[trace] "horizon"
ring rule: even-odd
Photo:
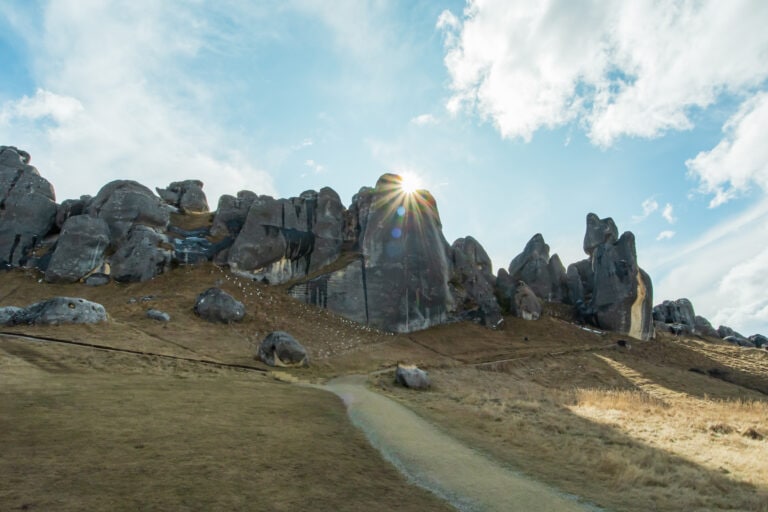
[[[206,3],[35,1],[12,1],[0,6],[0,55],[7,71],[0,87],[0,143],[30,152],[34,166],[54,185],[58,201],[96,192],[113,179],[132,179],[152,188],[187,179],[201,179],[212,211],[220,196],[244,189],[281,198],[329,185],[348,207],[353,194],[387,172],[413,175],[435,196],[447,241],[471,235],[486,249],[496,270],[507,267],[534,234],[540,233],[566,266],[586,257],[582,250],[586,214],[614,218],[620,232],[632,231],[637,239],[638,263],[653,279],[654,303],[687,297],[699,315],[748,335],[768,332],[768,196],[768,146],[761,135],[768,123],[768,2],[727,2],[598,3],[477,1],[415,2],[343,2],[332,8],[319,1]]]

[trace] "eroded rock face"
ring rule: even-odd
[[[54,226],[57,210],[54,191],[52,185],[38,174],[37,169],[29,164],[30,158],[29,154],[12,146],[0,146],[0,264],[11,266],[21,266],[25,264],[33,248]]]
[[[516,286],[515,293],[512,303],[512,313],[516,316],[528,320],[537,320],[541,317],[542,305],[540,300],[530,287],[523,281],[518,281]]]
[[[253,192],[244,190],[237,193],[237,196],[225,195],[220,197],[216,212],[210,232],[213,237],[236,237],[239,233],[245,223],[246,218],[251,205],[258,196]]]
[[[452,263],[451,292],[456,303],[460,315],[467,319],[472,320],[492,328],[499,327],[503,322],[500,304],[496,301],[494,286],[495,281],[492,271],[491,261],[483,247],[472,237],[456,239],[451,247]]]
[[[683,324],[689,326],[693,330],[695,327],[695,315],[692,303],[687,298],[683,298],[672,301],[668,300],[653,308],[653,314],[654,320],[672,324]]]
[[[104,254],[110,242],[108,226],[104,220],[86,215],[80,215],[69,217],[64,224],[54,251],[45,273],[45,281],[55,283],[69,283],[76,282],[103,265],[105,260]]]
[[[183,181],[170,183],[166,189],[156,188],[158,194],[165,203],[177,208],[182,212],[187,213],[198,213],[207,212],[209,208],[205,194],[203,191],[203,183],[199,180],[185,180]]]
[[[587,217],[587,228],[584,241],[584,250],[589,255],[589,259],[570,265],[568,271],[568,282],[573,304],[580,304],[582,309],[596,322],[598,327],[626,334],[639,339],[651,339],[654,332],[651,278],[637,264],[634,235],[630,232],[626,232],[617,238],[617,229],[612,219],[600,219],[594,214],[590,213]]]
[[[114,255],[110,258],[111,266],[111,277],[117,282],[139,282],[146,281],[166,271],[170,266],[172,258],[172,253],[167,236],[150,227],[142,225],[135,225],[130,230]]]
[[[134,181],[126,180],[118,180],[109,183],[102,188],[88,207],[88,212],[104,220],[109,227],[112,242],[119,246],[134,225],[142,225],[160,229],[166,229],[169,219],[169,210],[163,206],[159,198],[152,193],[148,188]]]
[[[429,389],[431,385],[431,383],[427,372],[414,365],[403,365],[398,363],[395,374],[395,383],[407,388],[420,390]]]
[[[4,307],[0,307],[0,326],[8,326],[13,325],[13,318],[24,309],[19,307],[13,306],[6,306]]]
[[[694,318],[694,331],[698,334],[709,337],[715,338],[719,338],[719,334],[715,328],[712,325],[705,317],[696,315]]]
[[[25,324],[36,325],[55,325],[69,323],[98,323],[107,321],[107,314],[105,308],[100,304],[80,298],[64,297],[56,297],[33,304],[16,312],[11,319],[11,325]]]
[[[257,358],[269,366],[278,367],[304,367],[309,366],[309,358],[306,349],[294,338],[286,332],[282,331],[275,331],[266,336],[259,346]]]
[[[508,274],[514,282],[524,281],[539,298],[552,302],[569,302],[568,282],[565,269],[557,255],[550,256],[550,248],[545,242],[542,234],[535,234],[526,245],[523,251],[512,260],[509,266]]]
[[[245,306],[220,288],[212,287],[198,295],[194,308],[194,312],[203,319],[214,323],[218,322],[222,323],[237,322],[241,321],[245,315]]]

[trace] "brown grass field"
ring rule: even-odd
[[[257,344],[270,330],[287,329],[309,349],[313,364],[308,370],[285,370],[287,377],[315,383],[341,374],[372,373],[370,386],[404,404],[452,436],[523,473],[610,510],[725,510],[768,511],[768,351],[740,349],[712,340],[661,337],[651,342],[634,341],[630,350],[616,346],[617,334],[585,331],[570,323],[564,311],[550,307],[550,315],[532,323],[509,317],[504,330],[493,331],[471,324],[448,325],[409,335],[392,335],[367,328],[290,300],[279,287],[270,288],[229,274],[213,265],[179,268],[147,283],[98,287],[44,284],[33,271],[0,273],[0,305],[23,305],[55,295],[79,296],[104,304],[111,317],[107,324],[94,326],[14,327],[3,331],[91,343],[149,353],[266,368],[252,358]],[[276,381],[275,376],[153,356],[128,354],[0,336],[0,475],[0,510],[440,510],[449,508],[427,492],[409,484],[373,450],[347,420],[340,400],[332,394]],[[212,325],[197,319],[191,311],[196,294],[218,284],[246,304],[247,318],[240,324]],[[389,370],[399,360],[429,369],[434,388],[426,392],[413,392],[394,386]],[[170,313],[173,321],[165,325],[144,317],[150,306]]]

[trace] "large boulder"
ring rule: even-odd
[[[251,205],[258,196],[253,192],[244,190],[237,193],[237,196],[223,195],[220,197],[210,232],[211,236],[218,237],[236,237],[239,233],[245,223],[246,218]]]
[[[245,315],[245,307],[243,303],[238,301],[233,297],[219,288],[212,287],[199,294],[194,305],[194,312],[203,319],[212,322],[228,323],[241,321]]]
[[[746,340],[748,338],[729,327],[728,326],[720,325],[717,330],[719,337],[723,339],[730,336],[738,337],[737,338]]]
[[[203,183],[199,180],[185,180],[183,181],[170,183],[166,189],[156,188],[157,193],[164,202],[176,208],[185,213],[198,213],[207,212],[209,208],[205,194],[203,191]]]
[[[57,206],[56,220],[55,223],[57,228],[62,229],[67,219],[74,216],[78,216],[86,213],[93,199],[90,195],[84,195],[77,199],[67,199]]]
[[[68,218],[64,224],[53,254],[45,272],[45,278],[46,282],[63,283],[76,282],[103,265],[105,259],[104,254],[110,242],[109,235],[109,229],[105,220],[85,215],[79,215]]]
[[[170,266],[172,258],[172,253],[167,236],[150,227],[142,225],[135,225],[130,230],[114,255],[110,258],[112,278],[119,282],[141,282],[146,281],[166,271]]]
[[[267,335],[259,346],[257,355],[258,359],[270,366],[277,367],[305,367],[309,365],[309,358],[306,349],[294,338],[286,332],[282,331],[276,331]]]
[[[587,217],[587,226],[584,242],[584,249],[590,258],[569,266],[567,274],[572,303],[581,303],[583,309],[591,314],[598,327],[646,340],[652,338],[654,334],[652,284],[649,275],[638,266],[634,235],[630,232],[626,232],[617,238],[618,229],[612,219],[600,219],[591,212]]]
[[[37,325],[55,325],[71,323],[79,324],[84,323],[98,323],[107,321],[107,314],[105,308],[100,304],[80,298],[64,297],[56,297],[33,304],[15,313],[10,321],[12,325],[24,324]]]
[[[19,307],[13,306],[6,306],[4,307],[0,307],[0,326],[6,326],[13,325],[13,321],[14,317],[20,313],[24,309]]]
[[[109,227],[113,244],[119,245],[127,237],[133,225],[142,225],[155,228],[165,229],[169,221],[169,211],[155,195],[146,187],[134,181],[126,180],[118,180],[109,183],[103,187],[93,199],[88,208],[89,213],[105,220]]]
[[[674,301],[667,300],[653,308],[653,316],[654,320],[670,324],[681,324],[689,326],[692,331],[695,327],[695,315],[692,303],[687,298],[682,298]]]
[[[748,340],[752,342],[756,347],[761,348],[768,345],[768,337],[760,334],[755,334],[750,336],[749,336]]]
[[[542,307],[541,301],[533,291],[524,281],[518,281],[512,303],[512,313],[516,316],[528,320],[537,320],[541,317]]]
[[[523,251],[512,260],[508,269],[509,276],[515,282],[523,280],[539,298],[552,302],[562,302],[568,300],[568,283],[564,266],[557,255],[549,256],[550,248],[545,242],[542,234],[535,234],[526,245]]]
[[[26,263],[33,248],[54,226],[57,212],[53,187],[49,182],[40,176],[36,168],[29,165],[30,159],[29,154],[11,146],[0,146],[0,265],[21,266]]]
[[[395,373],[395,383],[407,388],[420,390],[429,389],[431,385],[431,383],[427,372],[414,365],[405,365],[398,363]]]
[[[503,322],[500,306],[495,296],[494,285],[495,281],[492,271],[491,261],[481,244],[471,237],[457,239],[451,247],[453,269],[450,281],[451,291],[456,304],[458,315],[492,328],[499,327]]]
[[[694,332],[700,335],[715,338],[720,338],[718,332],[706,318],[702,316],[696,315],[694,318]]]

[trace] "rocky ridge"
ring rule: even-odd
[[[335,312],[351,320],[394,332],[409,332],[452,321],[471,320],[492,328],[502,327],[504,312],[532,320],[538,318],[546,301],[568,305],[582,322],[642,339],[652,339],[655,330],[734,339],[740,344],[760,345],[764,338],[759,335],[747,338],[724,327],[716,331],[705,318],[694,316],[692,304],[684,299],[654,306],[651,278],[638,266],[633,233],[619,233],[613,219],[587,214],[583,248],[588,258],[565,267],[539,234],[534,235],[521,253],[494,277],[489,257],[479,242],[470,236],[447,243],[434,197],[426,190],[404,193],[399,175],[383,174],[374,187],[362,187],[347,209],[331,188],[306,191],[294,198],[278,199],[248,191],[221,197],[215,212],[210,212],[200,180],[175,181],[156,193],[135,181],[119,180],[106,184],[95,197],[85,196],[56,203],[53,186],[31,165],[29,154],[12,146],[0,146],[0,266],[38,268],[47,282],[97,284],[147,281],[174,266],[211,261],[240,275],[283,287],[294,298]]]

